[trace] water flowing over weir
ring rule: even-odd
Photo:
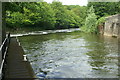
[[[53,33],[66,32],[81,31],[80,30],[80,28],[70,28],[72,29],[67,29],[55,30],[51,30],[39,31],[30,32],[26,33],[27,32],[23,33],[19,34],[20,33],[16,34],[11,34],[11,37],[21,36],[34,35],[46,34]]]
[[[14,36],[21,36],[19,37],[18,37],[31,64],[34,71],[39,78],[84,78],[118,78],[118,41],[116,38],[108,37],[103,36],[94,34],[88,34],[80,32],[79,29],[66,29],[64,30],[57,30],[39,31],[25,34],[29,36],[27,36],[21,35],[23,34],[15,35],[11,35]],[[78,32],[73,32],[76,31]],[[47,35],[42,35],[45,34]]]

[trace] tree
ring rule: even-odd
[[[80,7],[79,5],[73,6],[69,5],[71,6],[62,5],[62,3],[57,0],[55,0],[50,4],[46,2],[44,2],[41,0],[41,2],[19,2],[9,3],[5,3],[9,6],[6,6],[6,13],[7,17],[6,18],[7,26],[10,27],[18,28],[25,27],[33,27],[31,28],[37,27],[41,29],[55,29],[72,28],[77,28],[83,25],[83,24],[85,20],[87,8],[85,7]]]
[[[14,28],[23,27],[27,27],[27,26],[31,27],[35,26],[33,27],[37,27],[45,29],[52,29],[54,28],[55,20],[55,15],[53,10],[50,5],[51,4],[49,4],[45,2],[40,2],[36,3],[34,2],[28,3],[24,2],[26,3],[6,3],[9,5],[14,9],[11,10],[10,8],[6,7],[6,11],[7,19],[6,17],[7,26],[14,26]],[[17,5],[15,4],[19,4],[16,9],[16,6],[15,9],[13,7]]]
[[[111,15],[119,14],[120,12],[120,2],[89,2],[87,6],[89,7],[93,6],[95,10],[95,14],[96,14],[98,18]]]
[[[61,2],[57,1],[53,1],[51,5],[54,10],[56,19],[56,28],[68,28],[79,27],[80,25],[80,17],[71,10],[67,9],[67,6],[63,5],[62,4]]]
[[[97,16],[95,15],[93,6],[92,5],[88,11],[88,14],[86,18],[84,27],[82,29],[86,32],[96,33],[97,31],[97,25],[96,24],[97,20]]]
[[[62,4],[61,2],[57,1],[53,1],[51,5],[51,6],[53,9],[55,13],[56,21],[56,25],[55,23],[56,28],[64,28],[66,25],[66,20],[65,22],[66,16],[65,12],[66,14],[66,9],[65,8]]]
[[[79,21],[80,19],[80,26],[83,26],[85,22],[85,19],[87,15],[87,7],[83,6],[77,6],[71,9],[76,15],[80,17]]]
[[[45,2],[39,2],[39,4],[38,2],[36,6],[34,5],[31,6],[35,6],[35,9],[34,10],[36,11],[32,12],[36,14],[36,18],[34,17],[31,19],[35,18],[35,26],[38,26],[43,28],[44,29],[54,29],[55,22],[56,18],[55,20],[55,15],[54,11],[51,7],[50,4],[49,4]],[[32,16],[31,15],[31,17],[32,17]]]

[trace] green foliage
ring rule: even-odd
[[[71,6],[66,5],[62,5],[62,3],[57,0],[55,0],[50,4],[48,4],[48,3],[41,0],[41,2],[17,2],[11,3],[7,3],[5,4],[9,6],[6,6],[6,13],[7,19],[6,17],[7,27],[21,28],[24,27],[38,27],[42,29],[54,29],[71,28],[77,28],[83,25],[84,24],[87,11],[87,7],[83,6],[84,7],[77,5],[69,5]]]
[[[6,20],[7,22],[7,26],[11,26],[13,27],[14,25],[14,28],[18,28],[15,26],[21,27],[25,27],[29,26],[29,27],[31,26],[38,27],[46,29],[52,29],[54,28],[55,20],[55,15],[53,10],[50,5],[45,2],[41,2],[37,3],[30,3],[32,4],[26,3],[21,3],[22,5],[22,7],[21,7],[23,11],[21,13],[21,10],[18,10],[18,12],[16,12],[13,10],[14,11],[9,10],[9,7],[6,12],[7,13],[9,13],[9,16],[8,14]],[[15,2],[14,4],[16,4]]]
[[[97,20],[97,16],[95,15],[93,6],[92,5],[88,11],[88,14],[86,18],[84,27],[82,28],[81,29],[86,32],[96,33],[97,31],[97,25],[96,24]]]
[[[22,21],[24,17],[24,15],[22,13],[18,12],[13,12],[12,14],[7,17],[11,17],[6,19],[7,24],[11,27],[18,27],[22,26]]]
[[[80,17],[76,15],[73,11],[68,11],[67,14],[67,19],[66,17],[68,24],[69,28],[74,27],[79,27],[80,25]]]
[[[41,2],[10,2],[12,3],[7,2],[6,5],[6,17],[7,27],[11,27],[17,29],[15,28],[32,27],[30,28],[38,27],[41,29],[53,29],[70,28],[75,28],[83,26],[81,29],[87,32],[93,32],[91,33],[97,32],[97,26],[103,23],[104,23],[105,19],[104,17],[111,15],[117,14],[120,13],[120,2],[89,2],[87,8],[86,6],[72,5],[62,5],[62,3],[58,1],[60,0],[55,0],[50,4],[46,2],[43,1],[45,0],[41,0]],[[98,18],[98,22],[97,20]],[[92,6],[94,7],[91,7]]]
[[[105,17],[102,17],[98,19],[97,22],[97,26],[102,25],[104,22],[105,24]]]
[[[51,5],[55,13],[56,21],[56,27],[59,28],[63,28],[63,27],[67,25],[65,24],[66,22],[66,16],[65,12],[66,14],[66,9],[64,7],[61,2],[55,1],[53,1]]]
[[[50,4],[41,0],[41,2],[18,2],[10,3],[6,3],[6,17],[7,27],[11,27],[15,29],[17,28],[30,27],[35,28],[33,27],[38,27],[42,29],[55,29],[72,28],[76,28],[80,27],[84,24],[87,12],[87,7],[83,6],[84,7],[77,5],[62,5],[62,3],[57,0],[55,0]]]
[[[80,26],[83,26],[85,22],[85,19],[87,15],[87,7],[83,7],[79,6],[80,7],[73,8],[72,10],[75,14],[79,16],[80,17],[79,21],[80,19]]]
[[[90,2],[88,3],[88,7],[89,7],[93,6],[95,10],[95,14],[96,14],[98,18],[105,16],[114,15],[120,13],[120,2]]]
[[[87,6],[88,6],[88,8],[92,9],[88,11],[88,17],[86,19],[84,27],[80,28],[86,32],[99,32],[97,30],[97,26],[102,25],[103,25],[103,24],[105,21],[105,17],[108,16],[118,14],[120,13],[120,2],[115,3],[117,2],[89,2]],[[91,8],[92,5],[94,9]],[[91,13],[95,13],[96,14],[91,14]]]
[[[79,21],[80,17],[76,15],[73,11],[67,9],[66,6],[62,5],[62,3],[58,1],[53,1],[51,5],[54,10],[56,19],[56,28],[65,28],[78,27],[80,26],[80,19]]]
[[[44,2],[41,2],[37,4],[35,8],[37,9],[35,10],[37,15],[35,20],[36,22],[35,21],[36,26],[41,26],[41,28],[48,29],[54,29],[55,21],[56,20],[54,11],[48,3]],[[34,16],[33,18],[35,18]],[[33,6],[34,6],[34,5],[33,4]]]

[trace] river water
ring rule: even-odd
[[[44,34],[30,35],[18,37],[24,50],[28,58],[37,77],[56,78],[118,78],[118,42],[117,38],[115,38],[99,35],[93,34],[89,34],[78,31],[77,31],[74,32],[66,30],[69,32],[59,31],[54,33]]]

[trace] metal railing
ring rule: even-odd
[[[4,40],[0,47],[0,54],[2,54],[2,61],[0,65],[0,78],[1,80],[4,75],[4,67],[6,63],[5,64],[6,60],[6,56],[8,49],[10,41],[10,33],[9,33]]]

